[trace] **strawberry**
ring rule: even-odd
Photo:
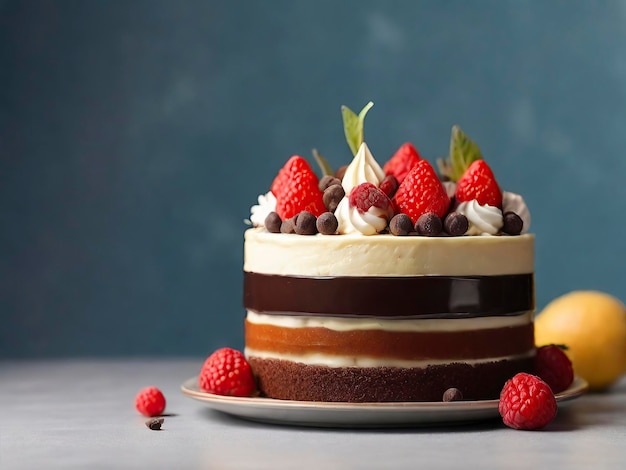
[[[400,185],[395,195],[393,200],[396,206],[397,210],[408,215],[414,224],[420,216],[426,213],[436,213],[441,219],[445,216],[448,210],[450,204],[450,200],[434,169],[427,160],[419,160],[415,166],[407,175],[404,180]]]
[[[383,170],[386,175],[393,175],[397,180],[400,185],[402,183],[406,176],[421,158],[414,146],[410,143],[407,142],[402,145],[391,158],[387,161],[383,167]]]
[[[276,198],[276,211],[282,220],[290,218],[305,210],[310,212],[317,217],[326,211],[323,201],[323,193],[319,188],[319,183],[317,177],[305,159],[299,156],[294,155],[287,161],[274,180],[271,186],[271,191]]]
[[[380,209],[385,215],[387,220],[389,220],[394,216],[394,211],[392,202],[386,194],[382,190],[371,183],[365,182],[352,189],[349,196],[349,204],[351,207],[355,207],[361,212],[368,212],[373,207]]]
[[[243,353],[234,349],[225,347],[213,352],[206,360],[202,366],[198,380],[201,389],[214,394],[230,396],[249,396],[255,391],[256,386],[252,370]]]
[[[502,193],[497,183],[492,171],[484,160],[476,160],[467,168],[457,183],[455,197],[458,203],[476,199],[480,205],[488,205],[502,208]]]

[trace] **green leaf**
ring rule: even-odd
[[[334,170],[333,172],[332,168],[328,162],[317,150],[318,149],[313,149],[312,152],[313,156],[321,170],[323,176],[328,175],[334,175]]]
[[[482,155],[478,145],[471,140],[461,129],[459,126],[455,125],[452,129],[450,144],[449,157],[446,161],[439,165],[440,171],[452,181],[458,181],[466,170],[474,161],[482,159]]]
[[[360,146],[364,139],[364,134],[363,130],[364,126],[364,120],[367,113],[374,104],[370,101],[360,112],[358,115],[345,105],[341,107],[344,129],[346,140],[353,154],[356,155]]]

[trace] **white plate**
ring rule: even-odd
[[[495,418],[499,417],[498,400],[463,401],[451,402],[399,402],[377,403],[337,403],[281,400],[255,397],[241,397],[219,396],[200,390],[195,377],[184,382],[181,387],[184,394],[215,410],[249,420],[277,424],[325,427],[400,427],[459,424]],[[571,387],[555,396],[560,407],[583,394],[587,390],[588,384],[584,379],[576,377]]]

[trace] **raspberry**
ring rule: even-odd
[[[355,207],[362,212],[367,212],[372,207],[378,208],[387,213],[388,221],[393,215],[393,208],[391,200],[389,198],[382,190],[371,183],[365,182],[353,188],[349,196],[349,203],[351,207]]]
[[[199,377],[199,387],[207,392],[219,395],[238,396],[250,396],[256,388],[254,377],[251,368],[244,355],[239,351],[229,348],[221,348],[210,355],[206,360],[202,367]]]
[[[570,360],[560,347],[556,345],[548,345],[539,348],[535,357],[535,374],[547,383],[555,394],[566,390],[572,383],[574,379],[574,373],[572,364]]]
[[[500,394],[499,407],[499,412],[503,419],[504,424],[512,428],[528,430],[542,428],[553,420],[557,411],[557,402],[549,386],[537,376],[525,373],[519,373],[506,382]]]
[[[157,416],[162,414],[166,405],[166,401],[164,395],[157,387],[151,386],[142,389],[138,392],[135,398],[135,407],[140,413],[148,417]]]

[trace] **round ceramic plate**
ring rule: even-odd
[[[185,395],[200,401],[208,407],[240,418],[267,423],[323,427],[399,427],[445,425],[468,423],[499,417],[498,400],[443,402],[344,403],[293,401],[254,397],[240,397],[220,396],[202,391],[198,386],[196,376],[184,382],[180,388]],[[587,391],[588,383],[577,376],[571,386],[567,390],[555,395],[560,408]]]

